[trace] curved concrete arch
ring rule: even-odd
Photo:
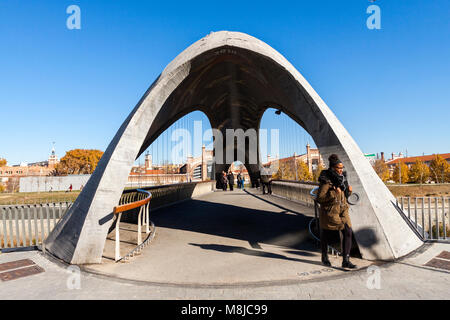
[[[73,205],[45,242],[45,250],[71,264],[100,263],[107,232],[112,222],[112,210],[119,200],[133,162],[157,134],[158,130],[180,114],[197,106],[205,106],[203,111],[210,119],[211,127],[223,131],[227,129],[258,129],[259,120],[257,115],[261,114],[264,102],[272,101],[310,133],[325,159],[331,152],[339,155],[347,169],[350,182],[362,200],[350,210],[356,238],[364,259],[395,259],[412,251],[422,244],[397,211],[394,205],[395,199],[375,173],[355,142],[325,103],[298,71],[279,53],[264,42],[243,33],[223,31],[211,34],[193,44],[174,59],[151,86],[120,128],[110,144],[91,178]],[[258,170],[258,165],[246,165],[250,173]]]

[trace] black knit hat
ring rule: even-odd
[[[329,162],[329,166],[330,168],[334,167],[339,164],[342,163],[341,161],[336,154],[333,154],[328,158]]]

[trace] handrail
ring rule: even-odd
[[[133,200],[134,196],[141,194],[142,195],[146,195],[145,199],[140,199],[131,203],[127,203],[114,207],[113,212],[116,218],[115,235],[115,261],[117,262],[129,256],[121,257],[120,252],[120,237],[119,233],[121,216],[125,212],[133,209],[140,208],[138,216],[138,222],[137,249],[143,248],[142,233],[142,225],[146,226],[146,234],[150,233],[149,225],[152,223],[149,219],[149,207],[152,194],[148,191],[140,189],[136,189],[137,194],[126,194],[125,198],[121,199],[121,201],[129,201]],[[142,213],[144,210],[144,215],[142,218]],[[129,254],[134,254],[134,249],[133,251]]]
[[[145,199],[130,203],[114,207],[113,212],[115,214],[116,214],[127,211],[137,208],[146,204],[151,201],[152,195],[149,191],[148,191],[140,189],[135,190],[138,192],[145,193],[148,195]]]

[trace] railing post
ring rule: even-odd
[[[120,252],[120,241],[119,230],[121,217],[122,213],[120,213],[117,215],[117,219],[115,231],[115,260],[116,262],[121,259]]]
[[[146,212],[145,216],[146,222],[146,233],[147,235],[150,231],[149,226],[149,212],[150,202],[148,202],[146,206]]]
[[[414,198],[414,202],[415,208],[414,206],[415,220],[415,225],[416,229],[418,229],[417,216],[417,206],[418,202],[417,201],[417,197]]]
[[[7,233],[6,221],[7,219],[7,210],[6,208],[2,208],[1,215],[2,213],[3,229],[3,248],[7,248],[7,237],[6,239]],[[1,242],[1,238],[0,240]]]
[[[137,245],[140,245],[142,242],[142,216],[143,206],[141,206],[139,211],[138,218],[138,234]]]
[[[446,230],[446,224],[445,207],[445,198],[443,195],[442,200],[442,210],[443,218],[442,216],[443,222],[443,231],[444,241],[447,237]]]
[[[19,207],[16,207],[14,211],[15,213],[14,218],[15,216],[15,226],[16,230],[15,231],[16,247],[20,247],[21,239],[21,235],[19,227],[19,219],[20,221],[19,214],[20,210]],[[14,247],[13,245],[12,247]]]
[[[422,197],[421,200],[422,219],[422,238],[425,239],[425,221],[424,210],[425,212],[424,205],[424,197]]]
[[[438,199],[439,198],[435,197],[435,210],[436,226],[436,239],[439,239],[440,234],[439,229],[439,217],[438,217],[439,215],[438,210],[439,212],[438,207]]]
[[[410,209],[411,204],[410,197],[408,197],[408,219],[411,219],[411,213],[410,215],[411,211],[411,207]]]
[[[428,216],[429,224],[429,239],[433,239],[432,225],[431,210],[431,197],[428,197],[428,214],[429,218]]]

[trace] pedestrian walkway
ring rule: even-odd
[[[63,264],[36,251],[0,254],[0,273],[14,271],[16,276],[13,280],[0,281],[0,299],[119,299],[125,296],[129,299],[449,299],[450,283],[450,271],[445,269],[447,255],[440,253],[450,250],[450,244],[428,244],[409,256],[394,262],[382,264],[353,259],[361,269],[354,271],[347,271],[340,269],[341,258],[331,257],[333,268],[321,266],[319,253],[306,228],[314,212],[310,208],[285,200],[266,195],[252,194],[237,190],[233,192],[217,192],[153,212],[152,219],[156,226],[156,235],[153,241],[140,255],[124,263],[115,263],[110,259],[104,259],[104,264],[85,266],[81,269]],[[28,276],[24,270],[32,267],[36,271]],[[433,259],[441,263],[431,264],[438,267],[428,266]],[[6,270],[2,270],[2,263],[15,262],[4,266]]]
[[[368,286],[374,274],[369,274],[366,269],[346,273],[337,277],[324,278],[320,280],[298,281],[292,283],[254,286],[218,287],[195,287],[160,284],[151,284],[140,282],[120,280],[112,277],[94,275],[86,272],[81,272],[78,282],[76,269],[48,260],[37,251],[5,254],[0,254],[0,263],[25,259],[32,260],[46,271],[44,272],[15,280],[0,282],[0,299],[121,299],[125,297],[129,299],[255,299],[259,300],[272,299],[424,299],[449,299],[450,283],[450,272],[445,270],[422,266],[428,261],[443,251],[450,251],[450,244],[434,244],[423,248],[410,257],[379,266],[379,289],[373,286]]]
[[[116,263],[110,259],[104,259],[102,264],[83,266],[84,270],[117,278],[147,282],[196,286],[223,286],[286,283],[331,276],[347,272],[339,268],[324,268],[320,260],[320,253],[309,233],[309,223],[314,214],[312,208],[279,198],[237,190],[232,192],[217,191],[192,200],[159,210],[151,214],[151,219],[156,226],[156,235],[151,244],[142,251],[140,255],[124,263]],[[367,267],[371,262],[354,259],[360,267]],[[334,266],[341,266],[340,258],[335,258]],[[109,257],[113,254],[104,254]]]

